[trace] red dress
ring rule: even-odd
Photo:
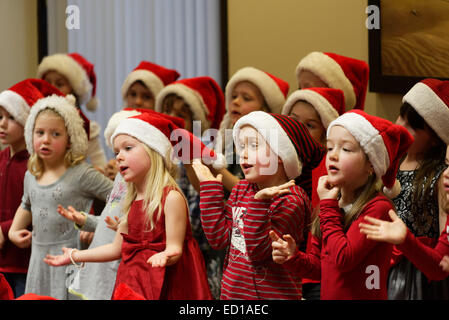
[[[143,199],[132,203],[128,216],[128,234],[123,234],[122,257],[117,273],[115,288],[122,283],[126,284],[137,293],[149,300],[211,300],[212,296],[208,284],[204,259],[197,243],[192,235],[190,223],[187,225],[182,256],[176,264],[166,267],[153,267],[146,262],[153,255],[164,250],[166,246],[165,215],[163,209],[160,217],[154,224],[154,229],[150,231],[146,228],[145,214],[142,209]],[[166,196],[171,189],[165,188],[161,205],[164,205]]]

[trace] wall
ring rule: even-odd
[[[38,63],[38,48],[37,25],[37,0],[0,0],[0,39],[2,39],[2,50],[0,50],[0,91],[4,90],[16,83],[29,77],[35,76],[36,70]]]
[[[367,1],[355,0],[317,0],[313,1],[297,0],[228,0],[228,14],[229,72],[230,76],[241,67],[250,65],[274,74],[289,82],[290,86],[290,93],[296,89],[297,85],[294,73],[298,62],[311,51],[324,51],[333,52],[363,60],[368,61],[368,31],[365,26]],[[368,92],[365,111],[395,121],[401,102],[401,95],[391,94],[381,94]]]

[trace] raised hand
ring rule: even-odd
[[[112,180],[114,180],[116,175],[118,171],[118,169],[116,165],[116,160],[114,159],[110,159],[112,160],[109,160],[105,167],[104,172],[105,175]]]
[[[63,253],[62,255],[55,255],[57,256],[47,254],[45,258],[43,260],[44,262],[51,266],[62,266],[70,264],[71,262],[69,254],[72,249],[70,248],[63,247],[62,249]]]
[[[320,200],[327,199],[338,199],[338,196],[340,192],[340,188],[336,186],[331,185],[328,180],[328,176],[326,175],[321,177],[320,177],[318,181],[317,191],[318,197],[319,195]]]
[[[273,231],[269,231],[269,235],[272,240],[272,258],[275,263],[282,264],[289,259],[296,253],[297,249],[296,243],[294,239],[289,235],[285,235],[281,238]]]
[[[195,173],[198,178],[199,182],[208,181],[217,181],[221,182],[222,180],[222,176],[223,175],[219,174],[215,177],[212,173],[208,167],[201,163],[201,161],[195,160],[192,163],[192,167],[195,172]]]
[[[155,254],[148,259],[147,262],[149,264],[153,267],[163,267],[168,266],[176,262],[177,261],[176,257],[180,256],[180,252],[174,251],[169,251],[165,250],[156,254]]]
[[[406,237],[407,228],[403,221],[398,217],[394,210],[389,210],[388,214],[392,220],[392,222],[382,220],[368,216],[363,217],[368,223],[359,223],[360,232],[366,235],[367,239],[386,242],[391,243],[396,245],[403,243]]]
[[[66,210],[63,206],[59,205],[58,204],[57,210],[59,214],[60,214],[67,219],[72,221],[79,225],[79,226],[83,226],[86,220],[86,215],[76,210],[71,206],[69,206]]]
[[[118,216],[114,216],[114,220],[112,217],[108,216],[107,216],[104,221],[105,221],[107,227],[112,230],[116,232],[120,223],[120,218]]]
[[[257,192],[254,197],[256,199],[271,199],[277,196],[288,193],[290,192],[289,188],[294,186],[295,185],[295,181],[294,180],[290,180],[290,181],[281,185],[272,187],[265,188]]]

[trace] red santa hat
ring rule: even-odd
[[[302,170],[310,170],[318,166],[326,151],[322,145],[313,139],[305,125],[285,115],[267,113],[262,111],[255,111],[240,118],[234,126],[233,137],[235,145],[239,146],[239,135],[242,127],[248,125],[256,129],[265,140],[273,151],[281,158],[286,174],[289,179],[293,179],[301,175]]]
[[[388,197],[393,198],[399,195],[401,189],[400,184],[396,177],[400,159],[407,151],[414,140],[410,133],[402,126],[394,124],[387,120],[382,118],[370,115],[361,110],[350,110],[332,122],[328,128],[328,134],[332,127],[338,125],[343,127],[350,132],[353,137],[357,140],[367,156],[372,166],[377,177],[382,179],[385,187],[384,192]]]
[[[110,144],[113,145],[114,138],[120,134],[125,134],[133,137],[140,141],[161,155],[167,164],[171,161],[180,161],[184,163],[190,163],[194,159],[200,159],[206,164],[212,164],[214,168],[219,169],[226,166],[224,155],[219,154],[208,148],[196,137],[188,131],[184,129],[184,124],[183,120],[177,123],[173,121],[175,118],[150,110],[139,115],[126,118],[120,121],[110,139]]]
[[[364,110],[364,106],[369,76],[369,65],[364,61],[332,53],[322,52],[311,52],[298,63],[296,70],[296,75],[297,79],[302,69],[310,71],[317,76],[331,88],[339,89],[344,92],[345,104],[346,108],[351,108]]]
[[[43,79],[48,71],[56,71],[66,77],[74,91],[74,94],[78,97],[80,105],[86,104],[87,109],[94,112],[97,108],[99,102],[96,96],[96,74],[94,70],[94,65],[81,55],[78,53],[72,53],[66,54],[58,53],[44,58],[38,67],[37,73],[37,77]]]
[[[42,111],[46,109],[51,109],[60,115],[64,120],[67,131],[70,138],[70,148],[74,157],[85,156],[88,148],[89,128],[90,123],[80,109],[76,107],[75,97],[70,94],[66,96],[54,94],[37,101],[32,107],[24,128],[24,133],[27,149],[30,155],[34,155],[33,138],[33,132],[37,116]]]
[[[128,91],[132,84],[137,81],[142,81],[145,85],[151,92],[154,96],[155,99],[160,91],[167,85],[175,81],[179,78],[180,74],[175,70],[166,68],[162,66],[146,61],[141,61],[137,67],[127,76],[122,85],[121,91],[123,99],[125,100]]]
[[[218,129],[224,115],[225,109],[224,94],[216,81],[210,77],[196,77],[194,78],[183,79],[172,83],[163,88],[157,97],[156,102],[155,111],[162,112],[164,98],[171,94],[175,94],[183,99],[190,107],[194,119],[202,122],[202,131],[211,128]]]
[[[30,112],[30,108],[40,99],[53,94],[63,95],[59,90],[47,82],[40,79],[26,79],[14,85],[10,88],[0,93],[0,105],[8,111],[14,118],[18,122],[23,126],[24,126]]]
[[[416,111],[435,132],[446,144],[449,144],[449,81],[445,81],[427,78],[423,80],[412,87],[403,98],[403,102],[406,102],[412,106]]]
[[[337,117],[345,112],[344,95],[342,90],[329,88],[307,88],[294,91],[288,98],[282,110],[282,114],[289,115],[294,105],[299,101],[304,101],[312,105],[319,115],[323,125],[326,129],[331,121],[335,120]]]

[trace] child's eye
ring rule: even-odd
[[[328,151],[332,151],[333,149],[333,147],[327,147],[327,148]]]
[[[61,134],[58,132],[54,132],[53,135],[55,137],[59,137]]]
[[[351,152],[351,149],[347,148],[343,148],[343,151],[347,152]]]

